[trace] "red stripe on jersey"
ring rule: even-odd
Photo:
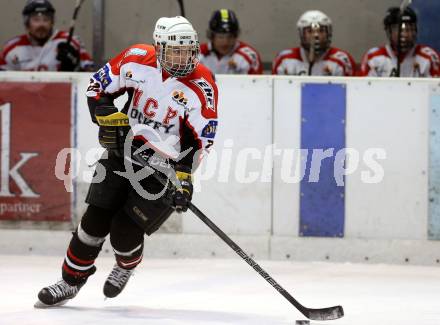
[[[330,57],[325,60],[327,60],[335,63],[340,66],[343,70],[344,75],[347,75],[346,68],[345,64],[341,61],[340,60],[333,57]]]
[[[71,248],[68,248],[67,255],[73,262],[83,264],[79,266],[86,266],[94,263],[94,259],[92,260],[84,260],[80,259],[73,255],[70,249]]]
[[[422,51],[422,50],[427,47],[422,45],[417,45],[414,52],[415,55],[418,55],[422,57],[427,59],[428,60],[432,63],[432,56],[428,54],[427,53]],[[433,52],[431,53],[436,54],[435,50],[430,48],[429,49]]]
[[[145,44],[135,44],[123,51],[115,57],[109,61],[113,75],[120,75],[120,67],[124,64],[131,62],[149,66],[156,68],[157,66],[155,50],[154,46]],[[146,51],[145,56],[140,53],[141,51]]]
[[[80,52],[80,60],[83,61],[92,61],[92,59],[90,55],[88,54],[90,53],[84,52]]]
[[[377,50],[369,54],[368,55],[368,60],[372,59],[374,57],[379,56],[383,56],[390,57],[385,47],[384,46],[377,49]]]
[[[251,67],[252,65],[252,59],[246,55],[247,54],[239,50],[238,49],[236,53],[240,54],[249,64]]]
[[[208,55],[209,53],[209,48],[207,43],[202,43],[200,46],[200,53],[203,55]]]
[[[66,40],[68,39],[68,33],[64,31],[58,31],[56,35],[53,38],[53,40],[63,39]],[[77,50],[80,49],[80,44],[78,40],[74,37],[72,37],[71,42],[71,43]]]
[[[344,72],[345,77],[346,76],[353,76],[355,73],[356,64],[354,60],[351,55],[347,52],[338,48],[331,47],[328,52],[324,58],[324,60],[329,60],[336,63],[342,67]],[[349,62],[345,62],[344,60],[338,59],[340,58],[335,55],[339,53],[345,55]],[[348,73],[347,68],[349,64],[351,67],[351,74]]]
[[[256,49],[251,46],[248,44],[241,41],[239,41],[239,46],[236,51],[239,54],[248,62],[250,66],[250,71],[249,69],[248,74],[261,74],[263,73],[263,69],[261,59],[259,54]],[[257,65],[257,69],[254,69],[254,62],[253,58],[249,56],[247,52],[241,49],[248,48],[254,53],[256,57],[255,60]]]
[[[430,68],[429,72],[431,77],[438,77],[440,74],[440,68],[438,67],[438,56],[437,59],[437,63],[435,62],[434,61],[433,56],[437,56],[437,52],[433,49],[428,47],[432,54],[432,55],[430,55],[422,51],[425,48],[427,48],[427,46],[421,45],[417,45],[417,46],[414,52],[414,55],[418,55],[426,59],[430,62]]]
[[[6,65],[7,63],[4,58],[2,54],[0,54],[0,66]]]
[[[373,52],[369,53],[369,51],[365,54],[362,60],[361,64],[361,68],[359,72],[359,76],[368,76],[370,69],[369,61],[373,58],[379,56],[383,56],[390,57],[385,47],[386,46],[383,46],[378,48]]]
[[[302,62],[304,60],[302,60],[299,47],[295,48],[293,48],[284,50],[278,53],[278,54],[274,61],[272,70],[272,74],[277,74],[277,70],[282,61],[286,59],[295,59]],[[279,55],[283,52],[288,51],[290,50],[290,52],[285,54]]]
[[[9,52],[18,46],[22,46],[31,45],[30,41],[26,33],[11,40],[6,43],[7,44],[5,48],[3,49],[2,56],[5,58]]]

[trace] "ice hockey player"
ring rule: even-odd
[[[199,46],[197,33],[187,19],[179,16],[160,18],[156,23],[153,36],[154,45],[138,44],[131,46],[112,59],[92,76],[87,92],[88,102],[92,120],[99,125],[99,141],[107,150],[99,161],[95,176],[99,174],[98,168],[105,168],[106,176],[102,182],[92,183],[86,198],[88,207],[71,239],[62,267],[62,280],[41,290],[35,307],[45,307],[59,305],[74,297],[96,269],[94,263],[108,234],[117,260],[103,287],[104,295],[110,298],[115,297],[123,290],[135,268],[142,261],[144,234],[151,235],[164,223],[174,210],[184,212],[192,198],[192,174],[203,154],[213,143],[217,125],[217,88],[210,71],[198,62]],[[125,164],[130,156],[124,148],[124,142],[128,130],[127,123],[132,130],[140,126],[153,131],[165,142],[172,136],[180,140],[175,145],[176,151],[188,154],[173,160],[168,160],[180,185],[176,191],[167,191],[164,196],[144,196],[126,177],[115,172],[126,170]],[[163,186],[153,175],[141,180],[143,190],[152,194],[161,194]],[[113,99],[127,91],[129,98],[121,112],[114,106]],[[136,135],[135,140],[142,143],[158,143],[157,139],[141,133]]]
[[[439,57],[435,50],[427,46],[416,44],[417,38],[417,14],[408,6],[402,13],[398,7],[390,7],[387,12],[384,19],[384,26],[388,40],[387,44],[383,46],[370,49],[364,56],[362,62],[360,75],[365,76],[392,77],[436,77],[440,76],[440,64]]]
[[[209,28],[207,34],[209,42],[201,44],[201,62],[216,74],[262,74],[263,70],[260,54],[250,45],[238,39],[240,32],[239,23],[236,15],[232,10],[226,9],[221,9],[213,12],[212,16],[209,22]]]
[[[27,33],[16,37],[6,42],[0,55],[0,70],[43,71],[93,71],[93,63],[91,57],[86,51],[77,38],[73,37],[70,43],[67,43],[68,33],[63,31],[54,30],[55,13],[55,9],[49,0],[29,0],[26,4],[22,12],[24,23]]]
[[[321,11],[315,10],[311,10],[302,14],[297,23],[301,46],[281,51],[276,57],[273,63],[272,73],[279,75],[303,75],[326,76],[353,76],[355,73],[355,63],[351,55],[347,52],[331,46],[332,36],[332,23],[329,17]]]

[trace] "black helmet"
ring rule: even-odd
[[[55,9],[49,0],[28,0],[24,8],[23,9],[22,14],[25,18],[25,20],[27,19],[33,14],[41,13],[49,16],[54,17],[55,11]]]
[[[392,7],[387,10],[384,20],[384,25],[385,29],[387,29],[392,25],[398,24],[399,22],[404,23],[410,23],[417,24],[417,16],[413,9],[409,8],[411,7],[406,7],[401,16],[400,8],[398,7]]]
[[[406,7],[402,13],[399,7],[392,7],[388,9],[388,10],[384,19],[384,27],[386,31],[391,47],[398,52],[402,53],[406,53],[415,46],[417,38],[417,16],[413,9]],[[399,39],[393,38],[392,33],[392,27],[400,24],[402,26],[398,28],[409,28],[410,33],[403,33],[398,34]]]
[[[235,14],[232,10],[226,9],[220,9],[213,12],[212,16],[209,22],[209,27],[208,36],[211,35],[212,37],[212,33],[230,33],[238,37],[239,31],[239,23],[237,18]]]

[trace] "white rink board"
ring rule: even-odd
[[[274,142],[276,145],[276,149],[281,149],[284,154],[282,156],[274,155],[273,197],[273,234],[278,235],[298,236],[299,228],[299,201],[300,189],[299,182],[286,183],[282,179],[281,169],[283,164],[286,166],[291,165],[286,176],[291,176],[295,175],[295,170],[296,162],[288,163],[286,150],[296,149],[300,148],[301,108],[301,80],[295,80],[285,78],[274,80]],[[296,154],[291,157],[297,157],[297,152],[293,152]]]
[[[310,252],[319,252],[313,259],[321,259],[328,255],[325,247],[339,247],[336,260],[360,260],[368,256],[372,262],[375,258],[368,255],[367,245],[357,243],[373,243],[377,262],[410,260],[422,264],[437,263],[436,245],[440,242],[427,241],[428,197],[428,153],[429,136],[428,132],[429,90],[432,86],[438,86],[438,80],[354,78],[342,78],[334,79],[319,77],[217,76],[220,92],[219,107],[220,121],[215,147],[218,165],[221,158],[225,158],[224,148],[232,138],[231,151],[232,168],[228,174],[224,168],[216,168],[211,179],[201,182],[202,191],[195,194],[194,202],[228,234],[253,237],[258,243],[258,252],[270,258],[284,258],[288,255],[300,259],[310,258],[298,251],[301,247]],[[267,181],[244,184],[236,180],[238,153],[244,148],[252,148],[264,155],[264,148],[275,142],[275,150],[298,149],[300,145],[300,118],[301,86],[302,82],[334,82],[347,84],[347,116],[346,145],[361,151],[373,147],[383,147],[387,153],[387,159],[380,161],[385,171],[385,178],[380,184],[365,184],[361,182],[361,172],[368,170],[363,163],[355,173],[346,176],[345,219],[345,237],[350,240],[330,242],[298,237],[299,215],[299,184],[284,184],[281,179],[281,156],[274,155],[273,179],[270,174],[270,164],[263,166],[263,157],[249,157],[245,175],[255,171]],[[90,73],[41,73],[3,72],[0,77],[0,81],[73,81],[76,97],[76,129],[72,133],[82,156],[77,180],[76,218],[80,218],[85,207],[84,200],[93,167],[88,167],[94,159],[84,159],[89,149],[101,150],[97,140],[97,127],[91,123],[84,93],[90,78]],[[210,235],[211,231],[190,213],[186,213],[174,231],[187,235]],[[414,250],[408,249],[416,242],[420,243],[421,257]],[[229,175],[229,182],[219,181],[225,175]]]
[[[428,196],[428,120],[429,82],[420,80],[409,82],[408,80],[352,79],[308,78],[294,78],[275,78],[274,83],[274,139],[277,149],[300,149],[301,83],[320,83],[335,82],[347,84],[347,102],[346,147],[356,149],[360,155],[359,166],[355,172],[346,176],[345,201],[345,238],[410,239],[426,239],[427,230]],[[273,212],[273,231],[275,235],[298,237],[299,223],[299,183],[286,183],[281,178],[281,168],[283,156],[274,156]],[[361,172],[371,171],[363,161],[363,156],[368,148],[383,148],[387,156],[386,160],[378,160],[383,167],[385,175],[382,182],[375,184],[365,184],[361,178]],[[296,172],[293,168],[290,175]]]
[[[370,169],[361,163],[357,171],[347,177],[346,191],[346,214],[345,235],[350,238],[407,239],[427,239],[428,189],[428,143],[429,86],[426,82],[390,81],[365,81],[361,79],[348,85],[347,94],[347,147],[357,149],[361,153],[370,148],[383,148],[386,152],[386,160],[378,160],[384,169],[384,177],[382,182],[377,184],[366,184],[361,181],[361,172]]]
[[[271,220],[271,188],[270,169],[266,175],[268,181],[260,182],[263,175],[263,159],[253,159],[249,156],[248,162],[242,174],[237,163],[241,151],[246,148],[252,148],[264,155],[266,146],[270,145],[272,140],[272,82],[270,78],[243,78],[223,76],[218,76],[217,81],[219,89],[219,125],[214,146],[209,158],[218,157],[216,166],[214,176],[210,180],[201,182],[201,192],[195,193],[194,201],[200,209],[204,212],[227,233],[254,235],[269,235]],[[211,231],[194,216],[187,214],[183,219],[183,233],[211,233]],[[231,165],[219,163],[227,156],[227,151],[223,150],[232,139],[233,143]],[[244,176],[244,180],[254,172],[261,173],[257,181],[248,183],[241,183],[240,179]],[[229,175],[226,183],[224,175]],[[227,166],[231,166],[228,173]],[[202,167],[200,173],[206,168]]]

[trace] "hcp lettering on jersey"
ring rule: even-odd
[[[216,133],[218,122],[216,121],[209,121],[202,131],[201,136],[207,138],[214,138]]]
[[[109,69],[107,65],[105,65],[94,74],[93,77],[96,80],[101,84],[103,90],[105,90],[107,87],[112,81],[112,80],[109,73]]]
[[[139,56],[145,56],[147,54],[147,50],[146,50],[139,48],[132,48],[125,54],[124,58],[125,57],[132,55]]]

